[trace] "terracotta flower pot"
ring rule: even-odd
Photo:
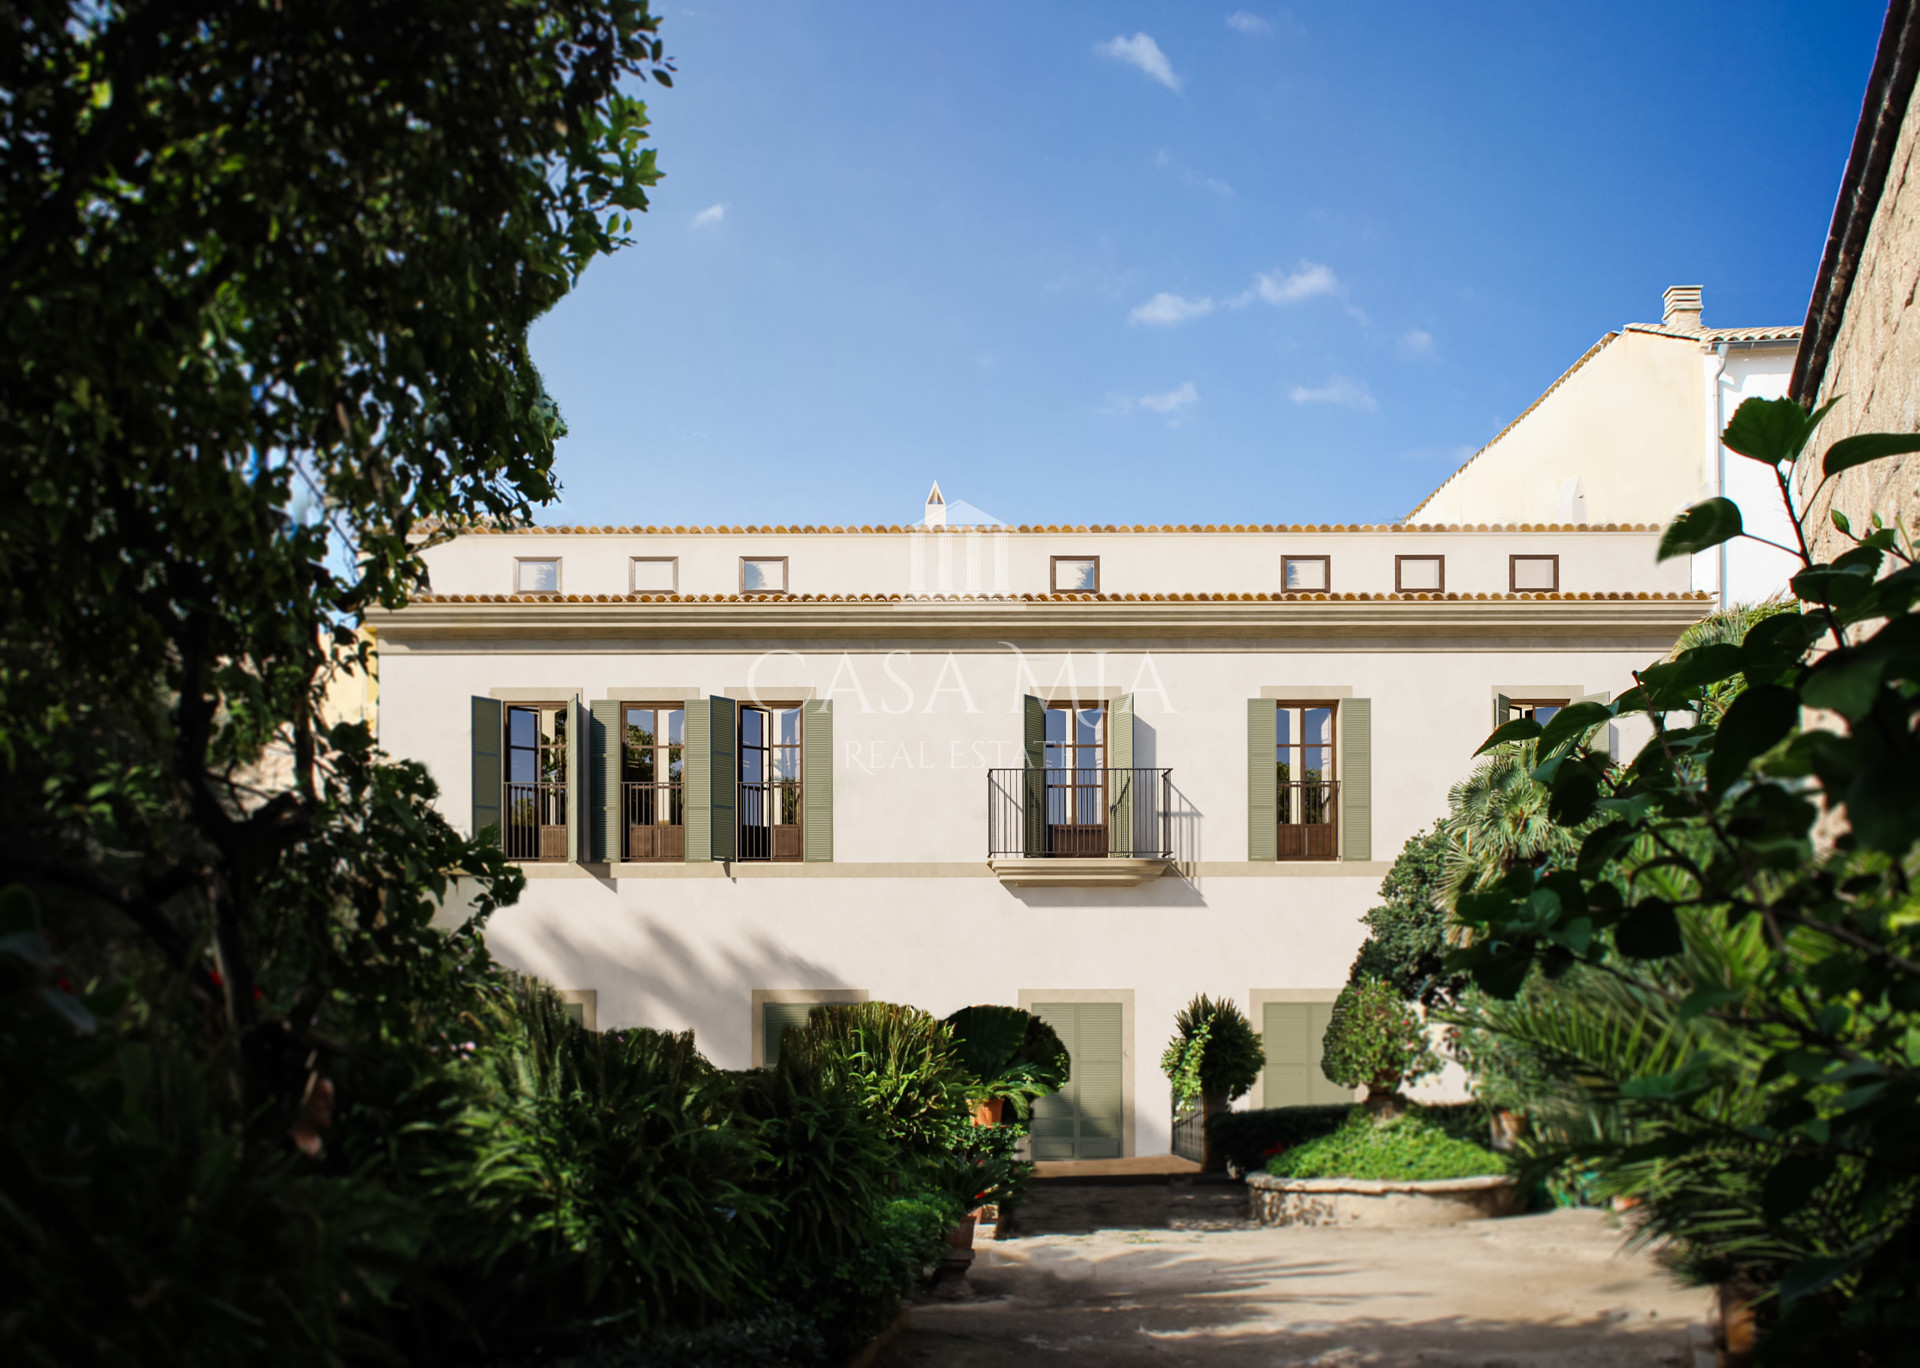
[[[990,1127],[1000,1124],[1006,1103],[1005,1099],[995,1098],[978,1103],[974,1109],[973,1124],[980,1127]]]

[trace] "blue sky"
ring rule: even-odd
[[[1702,284],[1709,324],[1740,326],[1802,321],[1885,7],[1870,0],[1793,4],[1268,5],[779,3],[722,0],[663,12],[662,38],[681,68],[674,90],[647,92],[664,179],[628,250],[598,264],[534,333],[535,354],[572,430],[559,452],[564,498],[543,523],[903,523],[916,520],[929,482],[1012,523],[1385,521],[1401,516],[1611,327],[1657,318],[1665,285]]]

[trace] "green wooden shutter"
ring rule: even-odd
[[[590,856],[592,843],[584,828],[591,810],[584,753],[591,720],[577,697],[567,703],[568,729],[566,760],[566,859],[574,864]]]
[[[1510,698],[1503,694],[1495,694],[1493,699],[1492,714],[1492,728],[1496,729],[1512,719],[1513,708]]]
[[[807,1026],[810,1010],[816,1004],[763,1002],[762,1007],[763,1067],[771,1068],[777,1063],[784,1032],[790,1028],[803,1029]]]
[[[1250,699],[1247,703],[1248,825],[1248,860],[1272,862],[1277,859],[1277,830],[1278,790],[1276,744],[1277,703],[1266,699]]]
[[[1031,857],[1043,854],[1046,848],[1045,737],[1046,708],[1043,700],[1030,695],[1023,698],[1023,743],[1024,763],[1022,809],[1023,821],[1022,838],[1024,855]]]
[[[1134,771],[1134,702],[1131,694],[1122,694],[1109,705],[1108,729],[1109,803],[1109,853],[1115,856],[1130,857],[1135,853],[1136,775]]]
[[[1339,768],[1340,780],[1340,810],[1342,859],[1358,861],[1371,861],[1371,704],[1369,699],[1349,699],[1339,708],[1341,724]]]
[[[705,701],[710,714],[708,734],[709,769],[710,855],[711,860],[726,862],[735,859],[737,838],[736,801],[738,788],[737,749],[737,714],[735,700],[724,697],[714,697]]]
[[[502,762],[503,732],[502,704],[496,699],[474,696],[471,700],[471,763],[470,767],[472,834],[476,839],[489,827],[493,828],[492,844],[502,845],[502,810],[503,784]]]
[[[622,859],[621,821],[623,808],[621,782],[623,729],[621,721],[621,704],[613,699],[591,703],[589,759],[591,802],[592,859],[610,863]]]
[[[809,700],[803,707],[802,758],[803,780],[803,859],[809,862],[832,862],[834,853],[833,836],[833,721],[831,699]]]
[[[1035,1100],[1031,1133],[1032,1152],[1035,1159],[1076,1159],[1117,1158],[1122,1156],[1124,1120],[1122,1005],[1115,1003],[1035,1003],[1030,1010],[1055,1029],[1069,1053],[1070,1071],[1066,1085],[1057,1093]]]
[[[705,863],[711,860],[711,794],[710,711],[706,699],[689,699],[685,705],[683,731],[683,805],[685,862]]]
[[[1331,1018],[1332,1002],[1271,1002],[1264,1005],[1262,1016],[1262,1041],[1266,1058],[1261,1104],[1265,1108],[1313,1105],[1330,1105],[1353,1101],[1353,1090],[1342,1088],[1327,1078],[1321,1068],[1325,1033]]]

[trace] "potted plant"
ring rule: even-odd
[[[1034,1099],[1057,1092],[1068,1080],[1071,1060],[1063,1043],[1048,1023],[1022,1009],[985,1003],[961,1009],[944,1020],[953,1042],[955,1059],[966,1078],[973,1126],[995,1133],[975,1139],[994,1152],[994,1164],[1005,1168],[993,1176],[994,1197],[970,1203],[965,1246],[970,1251],[974,1220],[990,1207],[998,1238],[1007,1235],[1029,1167],[1013,1153],[1026,1134]]]
[[[1172,1086],[1176,1111],[1198,1109],[1203,1135],[1207,1118],[1228,1109],[1233,1101],[1248,1093],[1266,1062],[1262,1042],[1243,1011],[1229,999],[1212,999],[1201,993],[1176,1016],[1176,1031],[1160,1061]],[[1204,1169],[1221,1167],[1224,1155],[1217,1155],[1210,1140],[1205,1140],[1202,1151]]]
[[[1424,1021],[1391,984],[1373,977],[1348,984],[1335,1001],[1323,1042],[1322,1072],[1332,1081],[1344,1087],[1367,1087],[1366,1105],[1378,1122],[1401,1116],[1408,1104],[1401,1088],[1439,1070],[1442,1061],[1429,1047]]]

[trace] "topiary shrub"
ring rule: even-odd
[[[1176,1016],[1176,1031],[1161,1059],[1162,1068],[1172,1083],[1176,1104],[1189,1105],[1203,1095],[1223,1095],[1230,1101],[1248,1093],[1266,1062],[1262,1041],[1245,1014],[1229,999],[1214,1000],[1201,993]]]
[[[1323,1042],[1322,1072],[1341,1087],[1368,1087],[1367,1106],[1378,1114],[1398,1111],[1401,1087],[1437,1072],[1442,1062],[1428,1046],[1423,1020],[1390,984],[1370,978],[1343,989],[1335,1003]]]

